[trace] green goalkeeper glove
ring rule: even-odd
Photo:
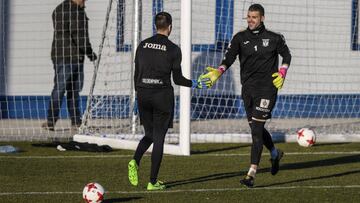
[[[205,69],[208,71],[206,74],[202,74],[200,75],[198,80],[201,81],[201,84],[205,84],[207,88],[211,88],[220,77],[225,71],[225,67],[220,65],[218,69],[216,69],[210,66]]]
[[[286,75],[288,66],[287,68],[287,66],[283,66],[279,68],[279,71],[273,74],[272,75],[273,78],[275,78],[273,81],[274,86],[278,89],[281,89],[282,88]]]

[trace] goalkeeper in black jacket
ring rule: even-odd
[[[247,17],[248,29],[239,32],[233,37],[225,54],[225,57],[220,66],[216,69],[209,67],[207,69],[208,73],[201,75],[198,80],[206,82],[207,87],[211,87],[216,81],[233,63],[239,55],[242,90],[242,96],[248,121],[251,129],[252,140],[251,155],[251,163],[250,168],[246,176],[239,182],[249,187],[253,187],[256,171],[260,161],[263,145],[271,152],[271,174],[274,175],[279,171],[279,162],[283,155],[282,151],[275,148],[270,134],[264,127],[266,120],[271,118],[271,112],[276,102],[278,89],[282,88],[291,59],[291,54],[283,36],[280,34],[267,30],[264,24],[264,8],[259,4],[254,4],[249,7]],[[279,68],[278,61],[278,55],[282,55],[283,60]]]
[[[169,127],[172,127],[174,108],[174,94],[170,77],[172,73],[174,83],[178,85],[195,88],[200,88],[196,80],[189,80],[183,77],[181,69],[181,64],[182,56],[180,48],[168,39],[172,29],[172,19],[170,14],[165,12],[159,12],[155,18],[155,22],[157,34],[141,42],[136,50],[135,63],[135,72],[134,77],[135,87],[141,124],[144,125],[145,135],[139,143],[133,158],[128,165],[128,174],[130,183],[136,187],[138,184],[138,166],[143,155],[153,143],[153,149],[151,157],[151,170],[150,181],[147,186],[147,190],[161,190],[165,189],[164,183],[157,180],[157,178],[163,154],[163,147],[165,136]]]

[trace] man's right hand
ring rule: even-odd
[[[133,113],[134,115],[138,115],[139,112],[138,107],[138,100],[136,96],[134,101],[133,108]]]
[[[92,62],[97,60],[97,55],[93,52],[92,54],[88,55],[89,60],[92,61]]]
[[[217,69],[216,69],[212,67],[207,67],[206,70],[209,71],[205,74],[202,74],[200,75],[198,80],[201,81],[201,84],[205,84],[207,88],[211,88],[220,77],[225,70],[226,69],[222,66],[221,66]]]
[[[206,84],[202,81],[198,79],[198,80],[193,79],[192,82],[192,88],[195,89],[195,88],[200,89],[207,89],[207,88]]]

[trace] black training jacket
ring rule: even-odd
[[[267,30],[263,24],[258,29],[252,30],[247,29],[236,34],[231,41],[226,51],[224,59],[221,64],[226,65],[228,69],[236,59],[238,55],[240,62],[241,83],[243,86],[249,86],[261,89],[274,89],[272,74],[278,71],[279,54],[284,58],[282,62],[290,65],[291,59],[291,54],[283,36],[280,34]]]
[[[59,64],[63,63],[67,64],[72,63],[83,63],[85,54],[90,58],[93,51],[89,40],[88,27],[88,18],[86,14],[84,9],[74,3],[70,0],[65,0],[56,7],[52,14],[53,27],[54,29],[52,47],[51,54],[51,58],[54,64]]]
[[[139,88],[167,88],[172,86],[170,77],[172,72],[174,83],[178,85],[190,87],[192,86],[192,81],[187,79],[182,75],[181,64],[182,56],[180,48],[175,44],[168,39],[168,37],[160,34],[157,34],[147,39],[146,39],[140,43],[136,51],[135,62],[135,72],[134,77],[135,85],[135,89]]]

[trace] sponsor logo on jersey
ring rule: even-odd
[[[271,40],[267,39],[262,39],[263,43],[263,47],[268,47],[269,45],[269,41]]]
[[[146,44],[142,47],[144,48],[148,48],[158,50],[166,51],[167,49],[166,45],[159,44],[149,43],[144,43]]]
[[[246,41],[242,43],[245,45],[247,44],[251,41]]]
[[[270,102],[270,100],[266,99],[261,99],[260,101],[260,105],[255,107],[256,110],[267,113],[270,112],[270,109],[268,109]]]
[[[155,84],[162,85],[163,83],[163,81],[159,79],[144,78],[142,79],[142,83],[147,84]]]
[[[266,108],[262,108],[257,106],[255,107],[257,111],[265,112],[266,113],[270,112],[270,110]]]
[[[266,99],[261,99],[260,103],[260,107],[263,108],[268,108],[270,103],[270,100]]]

